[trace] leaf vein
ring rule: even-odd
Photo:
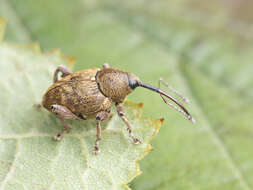
[[[224,157],[229,163],[229,165],[235,176],[239,181],[244,189],[249,190],[251,189],[249,185],[238,167],[232,157],[227,147],[224,142],[215,131],[212,127],[209,119],[205,113],[203,107],[197,97],[194,93],[194,91],[190,89],[191,85],[189,81],[188,83],[189,80],[186,79],[187,75],[181,65],[180,65],[176,68],[178,68],[178,72],[180,73],[180,76],[186,85],[187,91],[191,93],[193,98],[192,102],[197,105],[200,116],[203,118],[206,124],[205,126],[213,137],[214,143],[216,143],[216,145],[220,150]]]
[[[211,126],[209,120],[204,112],[204,111],[201,104],[196,97],[196,96],[192,91],[190,87],[191,86],[186,78],[182,68],[178,65],[177,64],[178,73],[180,73],[180,76],[183,82],[186,86],[189,93],[191,93],[194,98],[193,102],[196,104],[199,109],[200,114],[206,123],[207,130],[208,130],[210,134],[212,134],[214,142],[215,142],[217,147],[219,148],[225,159],[229,162],[229,166],[234,173],[235,176],[239,181],[244,189],[249,190],[251,189],[249,185],[240,170],[236,165],[224,142],[222,141]],[[134,21],[127,19],[124,18],[127,17],[131,17],[123,10],[116,9],[112,9],[112,8],[107,6],[103,9],[106,11],[110,10],[110,13],[113,13],[115,19],[122,21],[127,25],[132,26],[133,30],[136,30],[141,33],[147,37],[152,39],[157,42],[160,46],[163,50],[163,48],[167,50],[168,48],[168,44],[167,46],[166,40],[163,39],[154,32],[151,33],[147,31],[141,26],[137,25]],[[120,15],[118,12],[116,11],[120,11]],[[180,51],[184,51],[185,47],[184,49]],[[145,23],[144,26],[145,28]]]

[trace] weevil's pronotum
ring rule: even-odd
[[[43,97],[42,106],[53,113],[59,119],[63,126],[63,130],[55,136],[55,140],[60,140],[64,132],[69,130],[73,127],[65,121],[65,119],[80,120],[95,119],[97,123],[97,135],[94,148],[94,153],[99,152],[99,142],[101,139],[101,129],[100,122],[109,118],[111,107],[114,102],[119,116],[125,124],[129,133],[130,138],[132,138],[133,142],[137,144],[142,142],[138,138],[134,137],[131,126],[125,115],[123,107],[123,103],[127,95],[131,93],[136,87],[143,87],[156,92],[160,94],[164,101],[164,102],[184,115],[191,121],[194,122],[193,118],[187,110],[174,98],[163,91],[148,84],[143,83],[138,77],[131,73],[114,68],[109,68],[109,64],[104,64],[102,69],[96,68],[84,70],[72,73],[71,71],[64,66],[58,66],[54,74],[53,83],[46,92]],[[161,82],[187,102],[188,100],[172,89],[160,78],[159,87]],[[164,97],[168,98],[174,102],[178,107],[166,101]],[[58,79],[58,72],[62,73],[60,81]]]

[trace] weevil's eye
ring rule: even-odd
[[[128,79],[129,87],[133,90],[137,87],[139,86],[139,79],[134,75],[132,73],[128,73]]]
[[[133,90],[138,86],[138,82],[135,80],[133,81],[129,81],[129,85],[132,90]]]

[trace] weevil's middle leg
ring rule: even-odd
[[[67,108],[64,106],[58,105],[56,104],[51,106],[51,110],[56,116],[60,121],[63,126],[63,129],[53,138],[56,140],[60,140],[65,131],[71,131],[69,130],[73,127],[71,125],[67,123],[64,119],[80,120],[80,118],[79,118],[74,114]]]
[[[93,154],[97,154],[99,151],[99,142],[101,139],[102,138],[101,133],[101,124],[100,126],[101,120],[97,120],[97,129],[96,127],[97,132],[95,144],[93,152],[95,153]]]
[[[116,103],[116,106],[117,112],[119,116],[123,121],[126,124],[128,132],[129,132],[129,135],[132,139],[135,144],[140,144],[142,143],[141,140],[137,139],[139,138],[134,137],[132,130],[132,128],[130,124],[125,116],[124,107],[123,109],[123,104],[121,103]]]
[[[103,121],[109,118],[110,116],[110,112],[108,111],[105,111],[98,113],[96,117],[97,125],[97,135],[95,143],[94,150],[93,149],[94,154],[97,154],[99,151],[99,142],[102,138],[101,133],[101,121]]]
[[[58,73],[61,72],[62,73],[61,77],[65,77],[70,74],[72,74],[72,72],[66,67],[62,65],[59,65],[55,71],[54,74],[53,82],[57,82],[58,80]]]

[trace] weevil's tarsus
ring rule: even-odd
[[[164,102],[171,107],[185,116],[192,122],[193,122],[194,124],[195,120],[186,109],[182,104],[181,104],[174,98],[163,91],[148,84],[142,83],[144,82],[139,82],[139,86],[143,87],[158,93],[160,94]],[[171,100],[181,108],[182,109],[180,109],[172,104],[167,102],[165,98],[162,96],[164,96],[170,99]]]
[[[165,82],[161,77],[158,83],[158,88],[160,89],[161,82],[164,86],[165,86],[172,92],[178,96],[186,103],[190,103],[190,100],[182,95],[182,94],[177,91],[170,86],[169,86],[167,82]]]
[[[62,73],[61,77],[65,77],[69,75],[69,74],[73,74],[72,73],[68,68],[63,65],[59,65],[55,71],[54,73],[53,82],[57,82],[58,80],[58,73],[61,72]]]
[[[125,116],[124,107],[123,109],[123,104],[121,103],[117,103],[115,104],[116,106],[117,112],[119,116],[123,121],[127,127],[127,131],[128,131],[130,138],[132,138],[133,142],[136,144],[141,144],[142,142],[142,141],[135,137],[134,136],[132,130],[132,128],[130,124]]]

